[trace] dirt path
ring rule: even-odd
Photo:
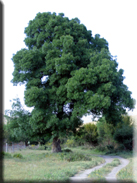
[[[116,167],[114,167],[110,173],[106,176],[105,177],[107,181],[115,181],[117,180],[116,175],[121,169],[128,165],[129,162],[130,161],[119,156],[115,156],[101,155],[97,155],[100,157],[104,158],[106,162],[93,168],[85,170],[86,171],[81,172],[70,178],[70,182],[86,181],[87,182],[89,180],[91,183],[91,180],[92,179],[88,178],[88,174],[90,174],[92,172],[101,168],[108,163],[111,163],[112,162],[114,158],[118,158],[120,160],[121,164]]]

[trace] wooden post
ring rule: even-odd
[[[8,149],[7,144],[6,142],[6,153]]]
[[[14,153],[14,144],[12,142],[12,150]]]

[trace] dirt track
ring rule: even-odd
[[[106,162],[93,168],[85,170],[86,171],[81,172],[70,178],[70,182],[76,182],[83,181],[81,182],[86,181],[86,182],[88,181],[92,182],[92,179],[90,179],[87,177],[89,173],[90,174],[92,172],[101,168],[108,163],[111,163],[112,162],[114,158],[118,158],[120,160],[121,164],[116,167],[114,167],[110,173],[106,176],[105,177],[107,181],[115,181],[117,180],[116,175],[121,169],[128,165],[129,162],[130,161],[119,156],[115,156],[101,155],[97,155],[100,157],[104,158]]]

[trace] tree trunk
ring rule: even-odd
[[[56,137],[53,139],[52,150],[53,153],[62,152],[60,144],[60,139],[59,141],[58,137]]]
[[[26,139],[25,144],[25,146],[28,146],[28,141]]]

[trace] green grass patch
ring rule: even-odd
[[[21,158],[23,158],[22,154],[18,153],[16,153],[12,156],[15,158],[23,159]]]
[[[90,156],[82,154],[83,153],[76,153],[78,152],[72,153],[74,152],[67,153],[69,152],[63,152],[65,153],[60,153],[60,156],[61,160],[65,160],[70,162],[71,161],[92,161],[92,158]]]
[[[4,181],[12,180],[21,181],[34,181],[53,180],[51,181],[58,180],[65,180],[69,179],[69,177],[73,176],[77,173],[86,169],[91,168],[105,162],[105,160],[104,159],[100,157],[92,156],[92,154],[88,155],[89,152],[85,154],[85,150],[82,154],[80,151],[79,153],[77,148],[73,149],[71,149],[71,151],[67,150],[65,150],[69,152],[55,153],[50,153],[52,152],[46,150],[44,154],[42,150],[32,150],[30,149],[26,150],[22,150],[22,154],[24,158],[22,159],[17,158],[7,159],[4,158]],[[65,159],[61,160],[61,159],[61,155],[63,155]],[[68,158],[71,158],[72,161],[68,161]],[[89,159],[84,159],[87,158]]]
[[[10,153],[6,152],[1,152],[1,154],[2,158],[3,158],[7,159],[8,157],[8,159],[13,157],[12,156]]]
[[[98,150],[94,148],[82,146],[78,146],[80,147],[70,148],[68,149],[66,148],[62,150],[64,152],[60,153],[51,153],[51,150],[43,150],[23,149],[21,152],[23,158],[19,159],[20,158],[13,158],[14,153],[9,153],[5,155],[4,156],[3,167],[4,165],[4,181],[9,181],[7,180],[15,181],[13,180],[20,181],[24,181],[28,182],[31,181],[56,180],[60,181],[61,180],[66,180],[78,173],[85,170],[96,166],[105,162],[104,158],[98,157],[96,156],[98,155],[105,155],[106,152],[101,152]],[[119,152],[119,154],[114,153],[114,154],[112,152],[112,155],[116,155],[129,159],[131,161],[128,166],[124,168],[119,172],[118,176],[118,179],[126,180],[130,180],[126,177],[132,178],[132,174],[133,174],[132,170],[133,158],[133,154],[132,152],[122,151],[124,152]],[[100,179],[105,181],[105,179],[94,174],[93,179],[96,180]],[[117,161],[115,159],[115,161],[111,163],[111,166],[108,173],[110,172],[110,169],[117,165]],[[15,152],[20,154],[20,151]],[[101,173],[98,172],[99,176]],[[104,177],[103,172],[102,174]],[[61,158],[62,155],[62,160]],[[70,157],[70,162],[69,160]],[[104,169],[105,165],[103,168]]]

